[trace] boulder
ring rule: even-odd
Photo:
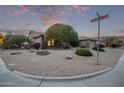
[[[21,52],[14,52],[9,55],[12,55],[21,54]]]
[[[31,53],[32,51],[32,53],[36,51],[32,50],[30,50]]]
[[[41,55],[42,56],[43,55],[47,55],[51,53],[47,51],[37,51],[36,53],[37,55]]]
[[[74,57],[71,55],[65,55],[65,57],[63,58],[68,59],[72,59]]]

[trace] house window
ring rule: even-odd
[[[56,40],[52,39],[47,42],[49,47],[54,46],[55,46],[55,41]]]

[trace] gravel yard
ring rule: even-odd
[[[47,76],[51,76],[55,77],[60,76],[67,76],[78,75],[95,72],[109,67],[114,67],[116,64],[119,58],[122,53],[122,51],[114,49],[109,50],[109,48],[107,52],[100,52],[100,59],[101,65],[96,65],[96,51],[91,50],[94,56],[90,57],[85,57],[79,56],[75,54],[75,49],[67,50],[62,50],[46,49],[51,53],[49,55],[39,56],[41,55],[36,55],[36,52],[38,50],[34,50],[35,52],[30,52],[30,50],[8,50],[2,51],[1,55],[6,64],[16,64],[16,70],[18,71],[32,75],[43,76],[43,75]],[[65,55],[69,55],[68,54],[73,56],[73,59],[64,59]],[[9,54],[14,52],[21,52],[21,54],[11,55]]]

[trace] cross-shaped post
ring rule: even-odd
[[[109,17],[109,15],[108,14],[103,16],[99,16],[101,15],[97,12],[96,14],[97,16],[98,17],[91,20],[92,23],[97,21],[98,23],[98,36],[97,40],[98,38],[97,43],[97,63],[95,64],[99,65],[100,64],[99,57],[99,49],[100,39],[99,41],[100,35],[100,21]]]

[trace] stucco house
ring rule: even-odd
[[[86,36],[82,36],[80,37],[79,38],[79,46],[82,47],[92,48],[96,46],[98,43],[98,42],[97,38],[93,39],[95,38],[84,37]],[[104,40],[100,40],[99,43],[100,44],[105,45]]]
[[[31,45],[33,45],[37,43],[38,44],[40,44],[40,48],[42,49],[45,48],[45,42],[43,33],[34,31],[30,31],[28,38],[29,38],[30,44]]]
[[[92,48],[92,47],[96,46],[96,44],[97,40],[86,37],[82,36],[84,37],[79,37],[79,46],[82,47]]]

